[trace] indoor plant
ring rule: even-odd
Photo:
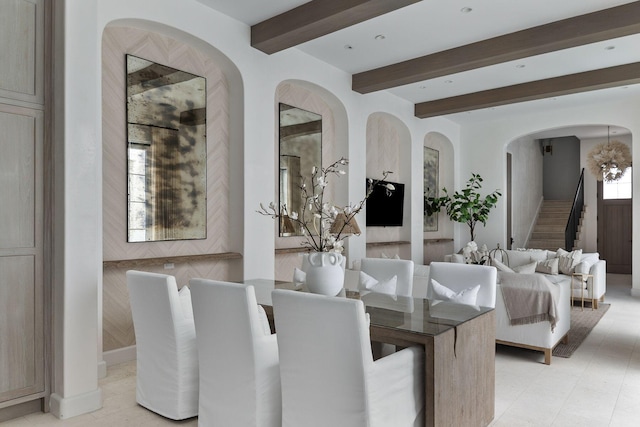
[[[468,180],[465,188],[450,195],[444,187],[442,191],[445,194],[441,197],[432,197],[424,196],[424,213],[429,216],[443,208],[444,208],[449,218],[453,221],[467,224],[470,230],[470,241],[475,242],[475,227],[479,221],[485,226],[490,211],[496,204],[501,193],[497,189],[483,198],[480,197],[479,191],[483,180],[479,174],[472,173],[472,177]]]

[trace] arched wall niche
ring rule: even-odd
[[[227,58],[211,45],[177,29],[149,21],[128,19],[113,21],[106,26],[102,35],[102,78],[103,258],[104,262],[153,258],[236,252],[243,253],[243,216],[229,214],[243,210],[243,95],[242,80],[237,68]],[[207,86],[207,239],[198,240],[127,243],[127,210],[126,97],[125,54],[131,54],[205,77]],[[122,307],[119,301],[127,301],[127,294],[124,271],[131,266],[104,268],[103,277],[103,351],[126,348],[134,344],[134,337],[126,332],[131,330],[132,322],[129,307]],[[171,273],[181,287],[191,278],[196,276],[227,280],[242,280],[242,260],[176,261],[172,270],[165,270],[162,264],[135,268],[161,273]],[[240,142],[231,145],[232,140]],[[230,97],[231,92],[238,95]]]
[[[390,113],[376,112],[368,116],[366,128],[366,178],[382,179],[382,171],[393,171],[386,179],[390,181],[404,184],[403,226],[399,227],[365,227],[366,220],[363,214],[360,226],[364,230],[367,244],[366,257],[398,256],[403,259],[411,259],[411,245],[409,244],[411,236],[411,134],[406,124]],[[366,185],[363,179],[362,186]]]
[[[532,232],[544,198],[543,193],[544,181],[555,178],[545,176],[543,172],[543,154],[540,139],[551,139],[554,145],[561,144],[564,138],[579,135],[579,157],[580,169],[584,168],[584,200],[585,208],[578,247],[587,252],[597,252],[597,178],[587,170],[587,155],[597,145],[607,141],[606,127],[616,128],[616,134],[610,135],[610,140],[617,140],[626,144],[633,153],[632,135],[629,129],[612,123],[595,124],[591,123],[576,123],[565,126],[538,130],[516,138],[505,144],[505,150],[511,157],[511,200],[506,202],[511,204],[511,234],[513,238],[513,248],[526,247]],[[508,177],[505,173],[504,188],[508,188]],[[505,235],[509,235],[508,229]]]
[[[305,81],[292,79],[281,82],[276,89],[274,104],[274,116],[275,124],[273,168],[277,171],[279,167],[279,103],[283,103],[316,113],[322,116],[322,166],[326,166],[342,157],[347,157],[348,149],[348,127],[346,109],[340,100],[329,91],[315,84]],[[291,252],[286,249],[300,249],[303,237],[279,237],[277,224],[274,220],[274,233],[276,253],[275,260],[275,279],[290,281],[295,267],[301,267],[301,256],[303,252]],[[325,194],[338,205],[346,205],[350,180],[348,176],[332,177]],[[275,173],[275,191],[273,195],[273,201],[277,204],[279,187],[278,174]]]
[[[442,196],[442,189],[446,188],[451,192],[454,188],[455,183],[454,170],[454,151],[452,142],[447,136],[439,132],[429,132],[424,136],[423,143],[423,147],[436,151],[429,153],[427,149],[422,156],[432,155],[437,155],[437,196]],[[442,211],[437,214],[436,227],[435,231],[431,226],[431,231],[424,227],[424,222],[423,220],[424,250],[424,265],[434,261],[444,261],[444,256],[453,252],[454,223]],[[434,166],[426,163],[426,159],[423,157],[423,176],[427,168]],[[423,185],[423,193],[428,190]]]

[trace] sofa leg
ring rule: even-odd
[[[568,333],[562,338],[561,343],[566,345],[567,344],[569,343],[569,335]]]
[[[544,352],[545,362],[543,362],[547,365],[550,365],[551,361],[552,353],[552,349],[545,349]]]
[[[592,299],[592,309],[593,309],[597,310],[598,308],[598,299]]]

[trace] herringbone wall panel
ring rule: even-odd
[[[102,40],[103,148],[103,226],[104,240],[103,253],[105,261],[230,252],[232,247],[229,232],[229,123],[229,88],[224,75],[213,59],[198,49],[163,35],[134,28],[106,27]],[[127,180],[126,95],[125,54],[131,54],[207,78],[207,238],[202,240],[132,243],[127,243]],[[107,268],[103,276],[103,347],[105,351],[129,346],[135,343],[125,279],[125,269]],[[239,270],[240,260],[174,264],[176,269],[165,270],[160,266],[144,270],[175,275],[180,287],[193,277],[203,277],[229,281],[234,272]]]
[[[286,82],[279,85],[276,94],[276,111],[278,103],[283,103],[322,115],[322,163],[324,167],[337,160],[334,154],[335,138],[335,124],[332,110],[321,97],[307,89],[291,83]],[[275,257],[275,279],[291,281],[294,267],[301,267],[301,254],[280,254]],[[295,248],[300,247],[301,237],[278,237],[278,229],[274,226],[275,248]],[[347,178],[332,177],[325,194],[330,201],[332,197],[331,185],[347,185]],[[278,133],[274,137],[275,144],[274,151],[274,168],[278,166]],[[279,194],[273,194],[273,201],[277,203]],[[276,182],[276,192],[279,184]],[[345,181],[340,184],[340,180]]]

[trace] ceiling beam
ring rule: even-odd
[[[623,5],[550,23],[443,51],[352,75],[352,90],[363,94],[413,83],[527,57],[556,51],[629,35],[640,33],[640,1]]]
[[[590,71],[530,82],[457,96],[419,103],[415,104],[415,116],[419,118],[425,118],[444,115],[521,102],[547,98],[640,83],[640,62],[629,64]]]
[[[251,26],[251,46],[269,54],[277,52],[373,18],[393,11],[422,0],[313,0],[286,12]]]

